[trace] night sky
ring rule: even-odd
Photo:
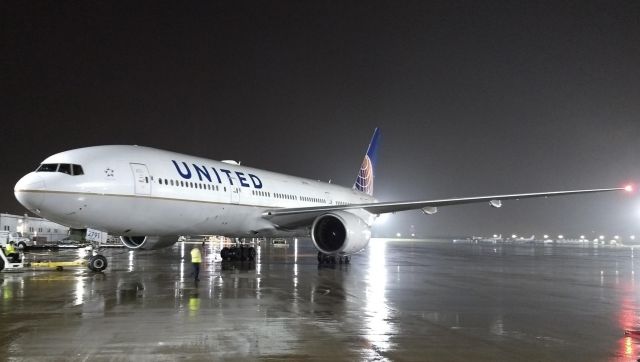
[[[640,181],[640,2],[595,1],[488,1],[347,2],[341,1],[181,2],[161,6],[161,2],[53,1],[2,2],[0,29],[1,142],[0,203],[1,212],[25,213],[12,194],[15,182],[49,155],[69,149],[100,144],[138,144],[216,159],[234,159],[251,166],[352,186],[374,127],[383,131],[374,196],[384,201],[622,186],[631,181]],[[406,231],[414,224],[417,233],[430,235],[529,234],[640,234],[640,198],[618,193],[550,199],[505,202],[502,209],[493,209],[486,204],[446,207],[430,217],[414,211],[396,214],[377,232]]]

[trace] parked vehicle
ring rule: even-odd
[[[0,245],[5,246],[10,242],[13,241],[15,246],[19,249],[23,249],[27,246],[31,246],[35,244],[30,238],[26,237],[23,233],[19,232],[0,231]]]

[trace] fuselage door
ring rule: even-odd
[[[327,203],[327,204],[331,205],[333,204],[332,200],[331,195],[329,192],[325,192],[325,199]]]
[[[134,163],[130,163],[133,175],[134,181],[134,190],[135,194],[142,195],[150,195],[151,191],[151,185],[149,173],[146,165],[142,164]]]
[[[234,204],[238,204],[240,200],[240,187],[236,186],[230,186],[231,197],[230,201]]]
[[[230,202],[234,204],[238,204],[240,201],[240,187],[238,186],[238,182],[237,178],[233,177],[231,178],[231,182],[234,185],[230,185],[229,190],[230,188]]]

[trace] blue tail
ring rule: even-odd
[[[380,132],[378,127],[374,131],[372,138],[358,174],[356,181],[354,184],[353,188],[369,195],[373,195],[373,190],[377,160],[377,148],[380,137]]]

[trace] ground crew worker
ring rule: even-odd
[[[201,253],[200,249],[196,246],[194,246],[191,251],[191,260],[193,267],[193,272],[195,279],[195,281],[199,281],[199,276],[200,266],[202,259]]]
[[[13,240],[6,245],[6,249],[5,253],[7,257],[7,259],[9,259],[13,262],[18,262],[19,258],[19,254],[16,251]]]

